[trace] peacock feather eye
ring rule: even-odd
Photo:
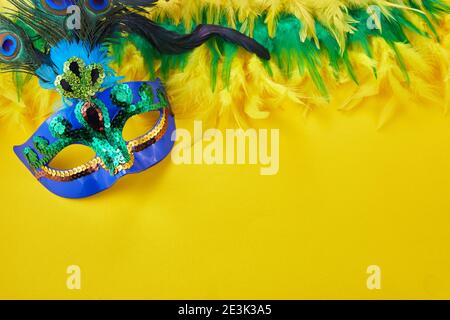
[[[0,52],[1,58],[5,59],[6,60],[12,60],[17,57],[20,51],[21,44],[20,40],[17,35],[14,34],[9,32],[4,32],[6,33],[0,33]]]
[[[67,15],[67,8],[73,4],[75,2],[72,0],[40,0],[40,2],[43,8],[49,12],[59,16],[62,16]]]
[[[112,1],[110,0],[87,0],[86,3],[87,8],[92,12],[98,14],[104,13],[109,10],[112,4]]]

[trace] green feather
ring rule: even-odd
[[[145,63],[145,67],[146,67],[149,73],[152,78],[156,78],[156,73],[154,65],[155,60],[160,58],[159,54],[155,48],[143,38],[137,35],[130,35],[129,39],[132,44],[140,51],[143,57]],[[122,50],[124,49],[122,46]]]
[[[422,30],[409,20],[403,9],[389,8],[389,16],[382,14],[380,18],[382,30],[370,29],[367,22],[370,17],[366,9],[351,9],[348,13],[356,21],[353,25],[355,31],[347,35],[347,42],[343,53],[331,30],[317,21],[315,25],[317,37],[320,45],[320,50],[313,40],[308,38],[302,42],[299,35],[304,25],[299,19],[292,15],[286,14],[278,16],[274,38],[270,37],[265,20],[267,16],[263,15],[256,19],[253,31],[253,38],[268,49],[271,54],[272,58],[284,74],[289,78],[296,69],[302,74],[309,74],[317,89],[324,97],[328,97],[328,91],[321,74],[321,57],[326,56],[336,78],[343,67],[349,75],[357,84],[358,79],[349,56],[349,50],[358,45],[368,57],[373,58],[373,54],[370,42],[370,38],[382,38],[392,49],[396,56],[397,62],[403,73],[406,81],[409,81],[409,75],[404,61],[398,49],[397,43],[409,43],[406,30],[424,37],[429,37],[428,33]],[[212,40],[207,44],[211,53],[211,87],[213,91],[216,87],[220,61],[222,63],[222,80],[228,88],[231,76],[232,61],[236,56],[238,47],[222,40]],[[151,45],[136,37],[131,37],[132,41],[142,53],[151,75],[155,77],[155,70],[154,65],[157,60],[161,60],[161,73],[166,78],[172,70],[182,70],[188,61],[189,54],[178,56],[160,55]],[[425,9],[425,13],[410,11],[420,16],[431,32],[437,37],[434,21],[444,13],[450,13],[450,7],[441,0],[409,0],[409,6],[414,9]],[[167,29],[183,33],[191,32],[182,25],[174,25],[173,21],[166,19],[160,23]],[[227,19],[225,15],[214,17],[214,21],[228,27]],[[269,75],[273,74],[269,62],[263,60],[263,64]],[[208,7],[201,13],[202,23],[206,23]],[[243,26],[238,24],[235,28],[239,29]],[[377,71],[374,66],[374,75],[377,76]],[[197,25],[191,23],[193,29]]]

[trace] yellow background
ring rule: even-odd
[[[258,125],[280,128],[281,157],[279,174],[275,176],[260,176],[258,166],[176,166],[168,159],[153,169],[138,175],[127,176],[111,189],[94,197],[81,200],[67,200],[52,195],[33,178],[12,152],[12,146],[23,142],[31,133],[2,128],[0,189],[2,204],[0,219],[0,298],[34,298],[217,299],[383,298],[450,298],[450,118],[443,115],[440,106],[398,106],[394,119],[378,131],[376,122],[382,108],[374,103],[351,113],[337,112],[335,105],[315,110],[305,118],[300,110],[287,108],[274,114],[270,121]],[[382,290],[371,291],[366,288],[367,266],[380,265],[382,272]],[[78,291],[68,290],[66,268],[70,265],[80,265],[82,273],[82,288]]]

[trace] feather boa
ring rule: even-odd
[[[379,124],[380,128],[388,121],[398,105],[423,104],[430,103],[442,105],[445,111],[450,107],[450,7],[447,0],[410,0],[406,1],[362,0],[202,0],[160,0],[148,14],[168,29],[188,32],[201,23],[214,23],[232,27],[252,36],[268,48],[272,55],[271,61],[266,62],[226,42],[215,40],[189,54],[177,56],[164,56],[137,37],[125,39],[112,47],[117,73],[129,80],[142,80],[148,77],[162,77],[166,82],[174,111],[178,117],[199,117],[212,119],[216,125],[229,125],[230,121],[244,125],[248,119],[266,119],[279,106],[301,107],[308,111],[336,100],[343,112],[353,110],[368,99],[377,99],[381,107]],[[48,114],[48,109],[29,116],[31,111],[15,107],[15,102],[11,99],[3,106],[2,117],[12,117],[8,113],[23,112],[23,116],[12,116],[17,119],[40,120],[39,115]],[[0,83],[3,92],[15,92],[10,80]],[[141,57],[129,42],[145,53]],[[29,90],[26,84],[24,92]]]

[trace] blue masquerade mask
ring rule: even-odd
[[[38,180],[50,191],[60,196],[68,198],[79,198],[89,196],[109,188],[122,176],[142,171],[151,167],[159,162],[169,154],[173,146],[172,135],[175,129],[175,124],[163,86],[159,80],[154,82],[135,82],[118,84],[98,94],[92,100],[76,100],[73,107],[68,107],[51,116],[34,134],[25,144],[13,148],[16,154]],[[49,163],[65,148],[74,144],[82,144],[91,148],[96,152],[96,157],[87,163],[69,170],[57,170],[49,167]],[[151,111],[160,111],[160,117],[153,129],[137,139],[126,142],[123,138],[122,132],[127,120],[136,115]]]

